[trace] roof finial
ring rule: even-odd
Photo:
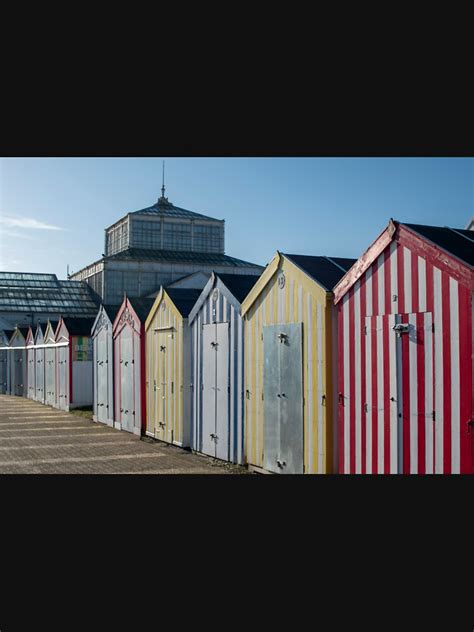
[[[162,172],[162,198],[166,197],[165,196],[165,162],[163,159]]]

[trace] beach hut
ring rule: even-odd
[[[26,340],[28,333],[28,328],[24,327],[15,327],[9,343],[10,363],[10,392],[9,394],[22,397],[27,397],[27,380],[28,376],[27,371]]]
[[[44,403],[57,408],[57,350],[55,342],[55,333],[58,325],[58,321],[54,321],[48,320],[44,336],[44,380],[45,384],[44,391]]]
[[[334,288],[339,321],[339,436],[341,473],[380,473],[430,474],[473,473],[473,328],[472,309],[474,252],[473,233],[467,230],[401,223],[391,219],[387,227]]]
[[[13,330],[7,329],[2,329],[0,332],[0,394],[10,394],[10,362],[9,343],[10,339],[13,334]]]
[[[166,288],[162,287],[151,309],[145,324],[147,353],[146,372],[147,421],[146,434],[157,439],[184,447],[191,447],[192,393],[192,353],[191,332],[188,322],[188,316],[200,295],[202,290],[189,288]]]
[[[35,334],[34,341],[36,351],[35,356],[35,400],[41,403],[45,403],[45,356],[44,335],[43,326],[38,323]]]
[[[243,421],[244,403],[243,394],[244,350],[243,327],[241,315],[241,304],[258,279],[259,275],[230,275],[213,273],[187,318],[192,331],[193,363],[193,417],[192,450],[220,459],[240,464],[243,463],[244,445],[244,426]]]
[[[126,296],[119,309],[113,324],[114,356],[114,427],[139,435],[145,431],[146,423],[145,357],[145,321],[154,301],[153,299],[137,298],[131,299]]]
[[[26,350],[27,372],[27,387],[26,396],[34,401],[36,393],[35,379],[36,375],[36,359],[35,338],[33,328],[29,327],[26,339]]]
[[[330,473],[336,470],[335,457],[333,413],[335,407],[335,365],[333,360],[335,340],[335,311],[331,289],[352,265],[355,260],[335,257],[295,255],[277,252],[242,304],[245,331],[244,338],[245,367],[244,371],[246,459],[250,467],[277,473]]]
[[[114,376],[113,353],[113,323],[117,314],[119,307],[102,305],[99,310],[91,331],[93,355],[93,420],[110,426],[114,426]]]
[[[72,408],[87,406],[92,406],[93,399],[92,341],[90,333],[95,319],[91,318],[78,318],[68,317],[60,319],[56,332],[55,338],[57,358],[57,408],[67,411]]]

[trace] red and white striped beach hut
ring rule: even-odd
[[[338,311],[338,383],[339,405],[338,425],[340,473],[474,473],[473,382],[473,340],[474,234],[468,230],[399,223],[391,220],[388,226],[333,289]]]

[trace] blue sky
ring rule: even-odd
[[[166,159],[166,196],[176,205],[226,220],[226,254],[258,263],[266,264],[276,251],[305,254],[358,257],[387,224],[390,217],[406,222],[463,227],[474,213],[474,158],[170,158]],[[65,279],[67,263],[73,272],[100,258],[104,245],[104,229],[127,213],[153,204],[160,195],[162,158],[0,158],[0,270],[55,273]]]

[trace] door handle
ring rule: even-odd
[[[277,459],[277,463],[278,467],[282,468],[286,465],[286,461],[282,461],[279,459]]]

